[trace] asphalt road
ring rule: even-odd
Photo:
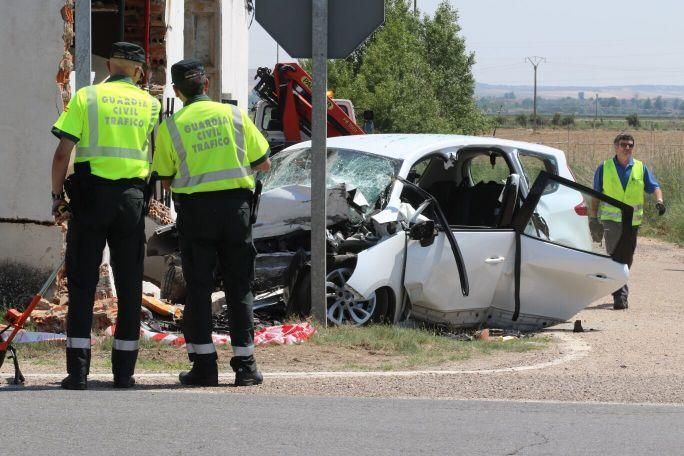
[[[23,389],[3,389],[0,393],[0,408],[3,416],[1,454],[62,455],[110,455],[114,454],[177,455],[385,455],[408,454],[446,455],[643,455],[647,454],[680,455],[684,446],[684,406],[654,405],[434,400],[255,396],[220,393],[220,388],[212,391],[164,390],[93,390],[82,392],[63,391],[52,387],[34,387]]]

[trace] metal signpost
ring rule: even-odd
[[[327,170],[326,166],[327,112],[327,58],[346,58],[378,27],[384,22],[384,0],[258,0],[256,4],[256,19],[273,38],[294,58],[312,58],[313,79],[312,96],[312,113],[311,228],[311,315],[327,326],[326,273],[326,185]]]
[[[75,29],[76,33],[75,38],[75,76],[76,90],[91,85],[91,1],[77,1],[75,5]]]

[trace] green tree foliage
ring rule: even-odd
[[[627,116],[626,119],[628,126],[636,128],[640,126],[640,121],[639,116],[635,113],[634,113]]]
[[[560,119],[560,124],[567,127],[576,125],[575,124],[575,116],[572,114],[564,116]]]
[[[521,127],[525,127],[527,126],[528,118],[525,114],[518,114],[515,118],[517,124],[521,126]]]
[[[446,0],[441,3],[433,17],[425,16],[422,20],[412,12],[412,2],[405,0],[386,0],[386,22],[379,30],[347,59],[329,62],[328,84],[338,98],[351,98],[358,110],[374,110],[376,132],[443,133],[476,133],[489,129],[489,122],[476,106],[474,98],[474,80],[471,69],[475,61],[473,53],[468,53],[457,22],[457,12]]]

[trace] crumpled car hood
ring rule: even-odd
[[[297,231],[310,231],[310,217],[311,190],[310,186],[296,184],[281,187],[265,192],[261,196],[257,221],[253,226],[253,238],[260,239],[280,236]],[[327,200],[327,227],[342,222],[355,220],[360,220],[360,216],[352,209],[347,201],[347,190],[344,183],[328,189]]]

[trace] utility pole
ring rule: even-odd
[[[537,56],[532,56],[525,59],[530,63],[531,63],[534,69],[534,87],[533,110],[533,130],[536,130],[537,122],[537,68],[542,62],[546,62],[546,58]]]
[[[417,0],[414,0],[414,15],[417,14]]]
[[[595,112],[594,125],[594,129],[598,120],[598,101],[599,97],[597,93],[595,99]]]

